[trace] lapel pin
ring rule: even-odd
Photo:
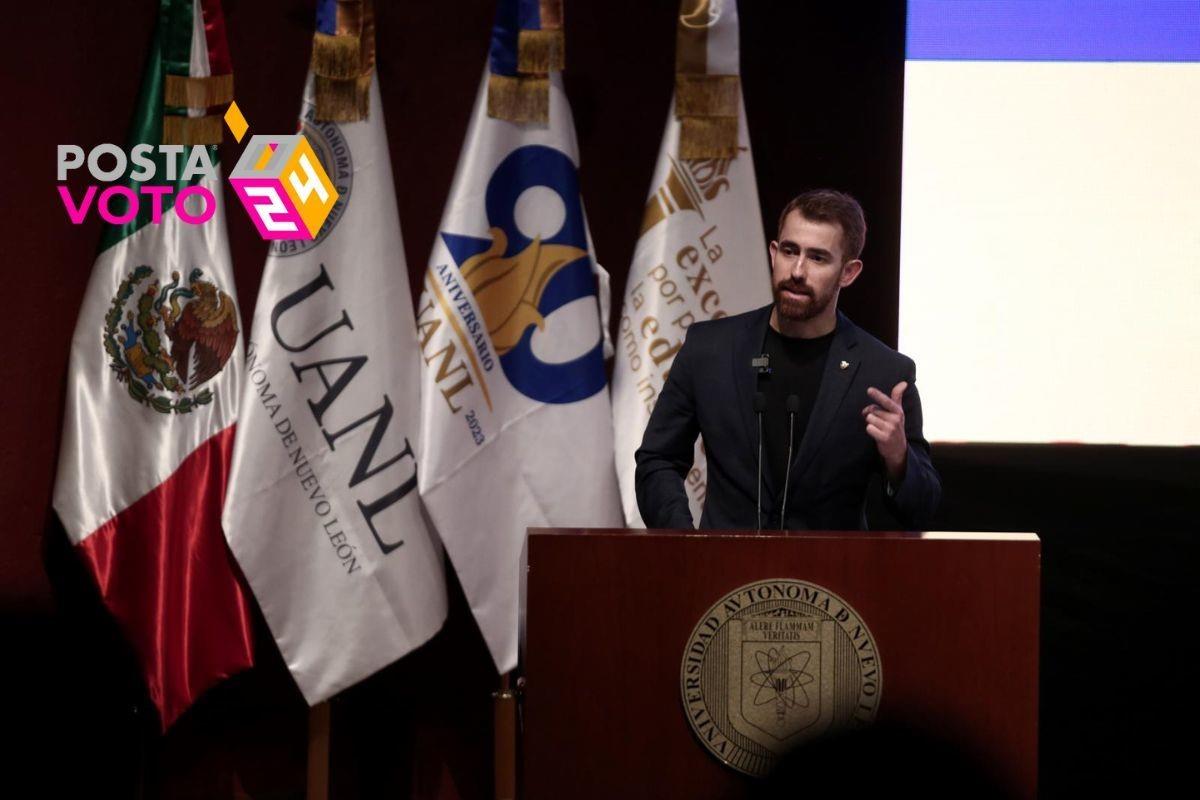
[[[839,365],[840,370],[847,370],[850,365],[848,361],[842,360]]]

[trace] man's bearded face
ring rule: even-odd
[[[835,309],[843,271],[842,230],[837,223],[811,221],[805,218],[796,210],[788,214],[777,243],[772,243],[772,288],[777,315],[782,322],[804,322],[828,313],[831,305]]]

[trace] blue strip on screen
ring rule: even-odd
[[[1200,0],[909,0],[907,8],[906,59],[913,60],[1071,61],[1200,62]]]

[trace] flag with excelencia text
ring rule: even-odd
[[[109,204],[107,223],[72,339],[64,428],[53,502],[68,536],[96,579],[102,599],[133,647],[165,729],[211,684],[252,664],[252,637],[248,606],[219,526],[241,393],[243,346],[223,210],[215,144],[221,140],[221,120],[205,111],[232,99],[232,77],[219,3],[214,0],[163,0],[128,144],[153,151],[154,176],[139,182],[131,172],[119,190],[143,198],[139,206]],[[150,196],[162,203],[151,212]],[[197,175],[192,165],[209,165]]]
[[[421,491],[499,671],[509,671],[517,662],[519,577],[527,527],[620,525],[620,507],[612,451],[612,423],[604,360],[605,276],[595,261],[579,187],[579,156],[570,109],[562,87],[561,10],[557,3],[534,0],[500,0],[490,54],[425,277],[416,320],[422,363]]]
[[[332,2],[322,2],[298,128],[329,179],[336,201],[314,238],[273,240],[264,271],[247,350],[240,423],[224,520],[227,536],[294,679],[309,704],[319,703],[418,648],[439,630],[446,616],[443,553],[423,519],[418,489],[419,368],[412,306],[377,76],[373,76],[372,4],[356,4],[362,17],[349,21]],[[345,86],[330,85],[321,73],[331,46],[362,54],[360,75],[338,78]]]
[[[739,83],[738,18],[736,0],[682,0],[678,26],[676,87],[626,287],[617,333],[613,386],[615,452],[625,519],[630,526],[643,527],[635,493],[635,454],[655,403],[691,323],[743,312],[771,302],[771,287],[756,182]],[[694,463],[684,481],[694,521],[699,522],[705,496],[707,474],[702,440],[697,440]]]

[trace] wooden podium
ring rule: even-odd
[[[715,740],[696,694],[684,694],[687,649],[704,650],[706,627],[715,632],[742,602],[713,607],[737,589],[762,583],[761,596],[796,591],[840,618],[808,623],[825,631],[786,648],[748,642],[768,616],[748,618],[721,635],[722,649],[706,663],[742,668],[733,652],[745,652],[747,670],[775,668],[788,652],[800,654],[787,664],[791,682],[749,675],[744,701],[733,700],[713,717],[760,740],[773,723],[753,716],[774,709],[762,691],[777,691],[779,725],[784,724],[783,687],[810,710],[833,701],[819,701],[819,635],[826,636],[826,653],[835,635],[856,644],[857,623],[870,642],[854,645],[857,654],[873,649],[878,660],[862,662],[878,669],[878,686],[856,685],[874,719],[936,731],[978,754],[1020,797],[1036,796],[1040,544],[1035,534],[840,532],[766,533],[533,529],[529,530],[523,670],[525,677],[523,732],[525,798],[734,798],[751,792],[754,781],[706,750],[700,730]],[[807,680],[807,694],[791,686]],[[834,672],[830,655],[824,672]]]

